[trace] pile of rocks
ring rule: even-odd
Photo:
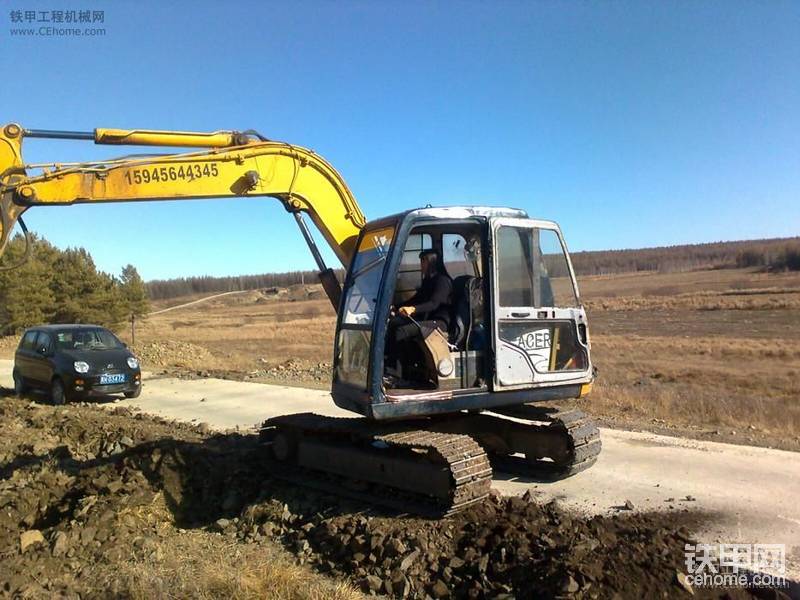
[[[354,579],[365,593],[401,598],[501,598],[558,597],[599,598],[616,597],[688,597],[690,593],[685,586],[684,545],[692,540],[688,528],[663,516],[634,515],[583,519],[565,514],[553,504],[541,505],[529,495],[522,498],[502,498],[496,495],[472,510],[449,519],[438,521],[344,513],[328,516],[308,504],[309,494],[302,500],[290,503],[274,500],[248,507],[239,518],[221,520],[211,526],[224,534],[249,541],[278,536],[290,550],[296,553],[300,562],[309,562],[325,573]],[[750,598],[748,592],[716,589],[704,597]]]
[[[246,378],[251,379],[267,378],[271,380],[286,381],[319,381],[321,382],[330,381],[332,374],[332,364],[324,362],[313,363],[294,359],[290,359],[279,364],[249,372]]]
[[[144,368],[171,366],[195,367],[199,365],[207,365],[213,363],[213,355],[205,348],[199,345],[171,340],[166,340],[155,342],[148,342],[131,349],[139,358]]]
[[[287,291],[289,302],[319,299],[325,297],[325,292],[320,284],[306,285],[300,284],[296,284],[289,287]]]
[[[688,513],[643,515],[630,512],[588,519],[566,513],[553,504],[539,504],[534,497],[506,498],[495,495],[468,511],[444,520],[428,520],[387,513],[367,505],[343,500],[286,483],[270,476],[268,456],[255,435],[208,435],[196,427],[144,416],[124,408],[105,410],[92,406],[51,407],[7,397],[0,404],[0,576],[0,597],[100,595],[96,575],[113,578],[116,565],[135,559],[159,561],[159,540],[188,528],[226,535],[230,552],[237,553],[240,544],[282,544],[302,563],[334,577],[351,579],[367,593],[399,598],[662,597],[750,598],[746,589],[691,589],[684,574],[684,545],[691,542]]]

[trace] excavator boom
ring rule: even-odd
[[[365,222],[364,215],[343,179],[331,165],[312,151],[290,144],[266,140],[252,132],[241,133],[229,131],[203,133],[139,130],[97,129],[92,132],[73,132],[26,130],[15,124],[8,124],[0,133],[0,255],[5,249],[12,229],[22,213],[30,207],[84,203],[267,196],[280,200],[288,212],[294,213],[322,271],[326,269],[300,216],[304,212],[308,214],[343,265],[347,266],[355,250],[356,239]],[[147,156],[138,156],[79,163],[25,164],[21,155],[24,138],[46,138],[92,140],[98,144],[204,148],[193,152]]]

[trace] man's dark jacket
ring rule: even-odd
[[[424,278],[421,286],[412,298],[405,302],[404,306],[413,306],[417,310],[412,317],[417,321],[426,321],[430,320],[437,321],[438,326],[443,330],[448,331],[451,315],[451,299],[453,286],[450,277],[442,273],[438,273],[432,276]]]

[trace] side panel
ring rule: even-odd
[[[573,270],[558,226],[553,222],[528,219],[493,218],[491,222],[492,264],[491,288],[493,316],[493,345],[495,353],[495,373],[493,390],[527,389],[558,385],[572,385],[591,381],[592,375],[585,311],[580,304]]]

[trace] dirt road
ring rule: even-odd
[[[556,499],[562,506],[587,514],[608,514],[623,510],[627,501],[632,502],[635,511],[692,511],[708,514],[697,535],[703,542],[786,544],[790,574],[796,579],[800,571],[797,560],[800,553],[800,506],[797,502],[800,468],[797,453],[768,449],[674,438],[652,434],[602,429],[604,449],[599,461],[592,469],[568,480],[554,483],[541,483],[510,478],[501,473],[495,476],[494,487],[505,494],[518,495],[530,490],[544,499]],[[135,406],[146,412],[177,420],[208,423],[212,428],[251,428],[267,417],[294,412],[312,411],[332,415],[349,415],[334,406],[327,392],[314,390],[212,379],[183,380],[151,377],[145,379],[145,388],[140,399],[117,402],[112,406]],[[0,385],[11,387],[11,361],[0,361]]]
[[[237,294],[247,293],[247,291],[229,291],[208,296],[185,303],[150,312],[148,316],[156,315],[176,310],[195,305],[214,299],[226,296]]]

